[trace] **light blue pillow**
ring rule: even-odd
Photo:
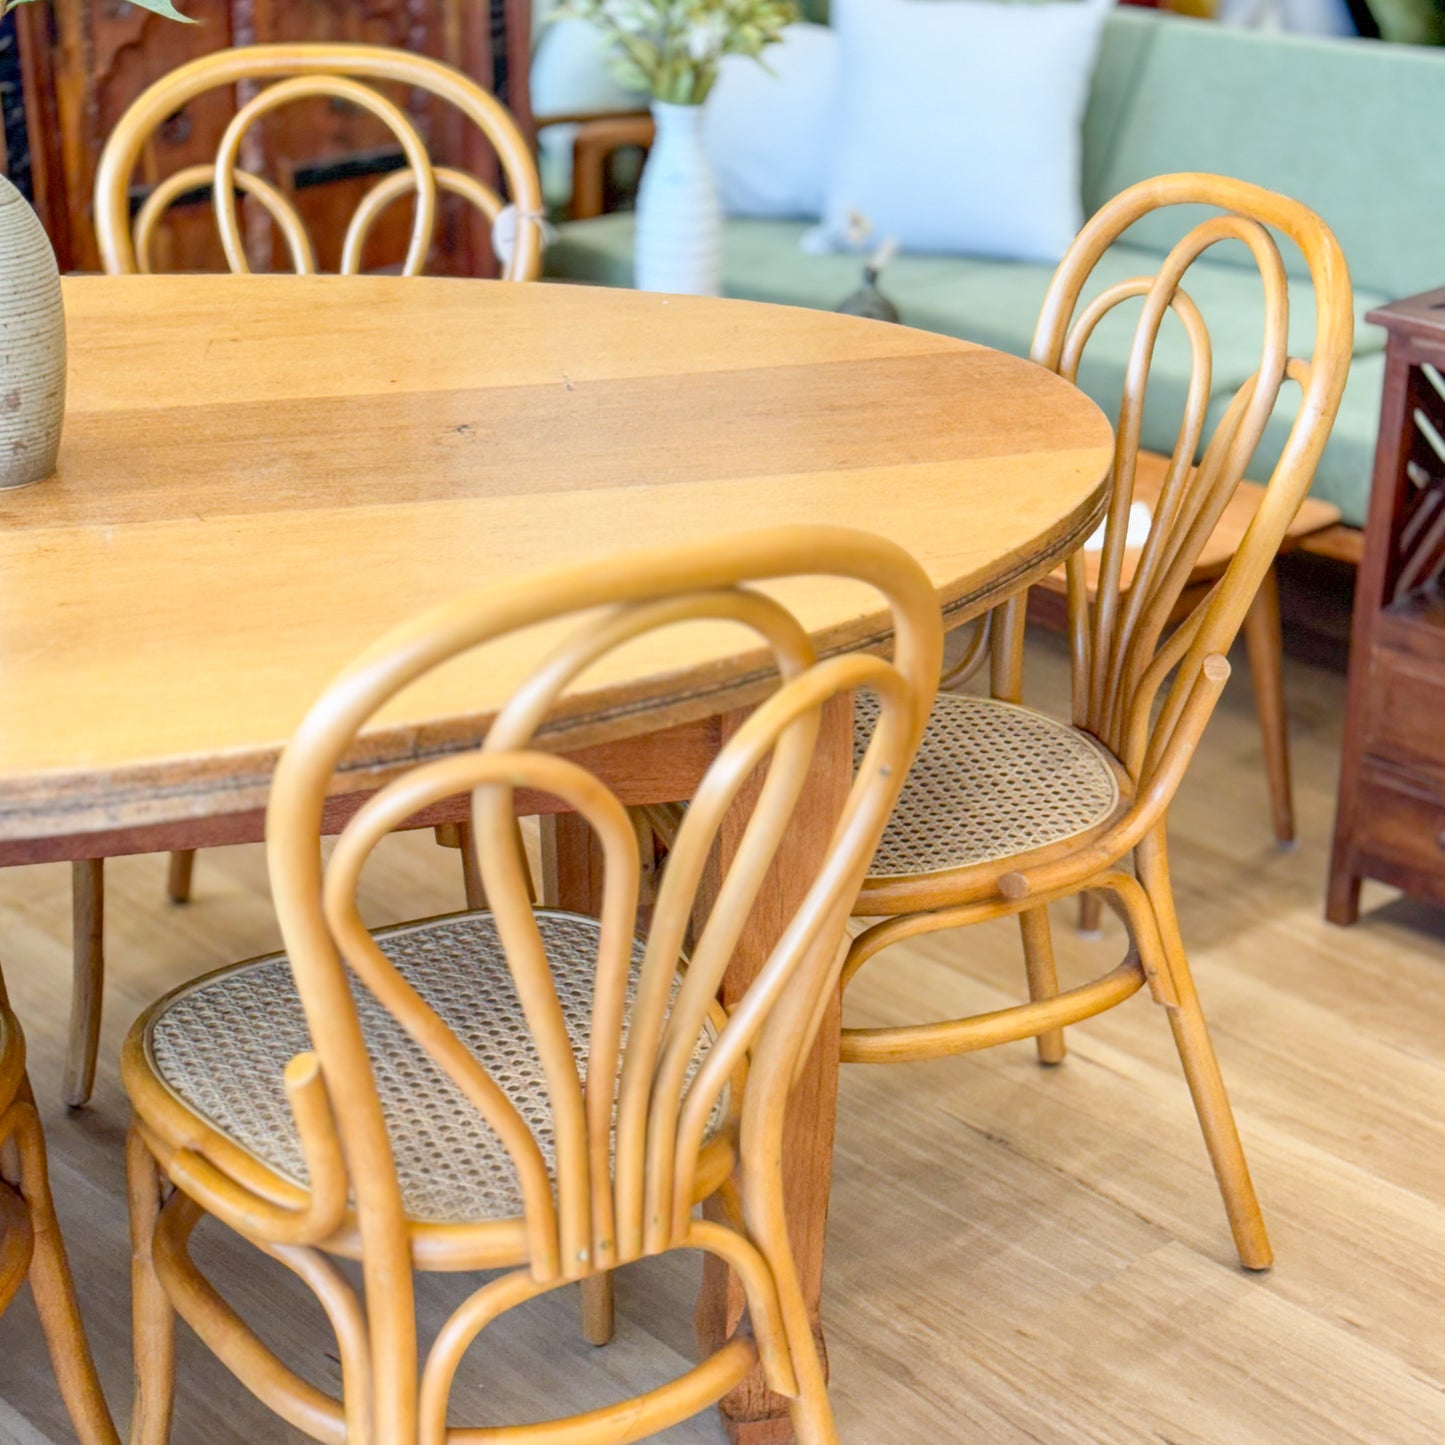
[[[849,218],[865,217],[870,245],[890,237],[907,251],[965,254],[1050,263],[1058,261],[1082,224],[1081,129],[1099,40],[1112,0],[1044,0],[1040,3],[999,3],[995,0],[835,0],[832,11],[841,46],[842,106],[825,212],[826,233],[836,246],[858,231]]]
[[[822,214],[837,122],[839,47],[837,35],[826,26],[797,23],[784,28],[781,43],[766,48],[760,61],[742,54],[724,57],[713,89],[704,108],[703,135],[723,209],[727,215],[766,218],[817,218]]]
[[[645,93],[631,91],[614,77],[608,62],[609,44],[603,33],[594,24],[578,18],[563,18],[547,24],[537,36],[530,72],[530,99],[534,115],[541,118],[556,114],[602,114],[646,110],[649,98]],[[533,9],[545,11],[551,7],[542,3]]]

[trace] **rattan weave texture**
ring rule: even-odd
[[[925,874],[1005,859],[1082,834],[1106,820],[1118,808],[1120,797],[1116,776],[1100,746],[1078,729],[1028,708],[987,698],[939,692],[925,736],[870,869],[873,879]],[[858,697],[855,712],[855,760],[860,759],[877,720],[877,704],[868,696]]]
[[[290,1059],[311,1046],[287,957],[276,954],[207,976],[174,997],[150,1022],[149,1054],[157,1075],[179,1099],[231,1140],[295,1184],[305,1185],[307,1173],[281,1075]],[[509,1157],[498,1138],[459,1091],[363,986],[352,983],[391,1136],[407,1212],[412,1219],[435,1222],[498,1219],[521,1215],[523,1203]],[[539,1058],[516,995],[491,915],[471,914],[376,932],[377,941],[388,958],[484,1066],[526,1119],[551,1170],[554,1152],[550,1110]],[[537,918],[580,1069],[585,1079],[599,925],[583,916],[546,912]],[[707,1032],[698,1040],[693,1067],[704,1058],[713,1038]],[[632,987],[642,955],[641,942],[634,945]]]

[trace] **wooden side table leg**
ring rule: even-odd
[[[1275,837],[1281,845],[1294,843],[1296,834],[1292,803],[1287,724],[1282,677],[1282,646],[1277,567],[1271,564],[1246,615],[1243,630],[1261,735]]]
[[[730,1004],[743,992],[806,890],[824,854],[851,781],[852,699],[844,698],[827,705],[811,774],[787,837],[785,855],[778,859],[745,931],[723,987],[723,1004]],[[817,1043],[790,1101],[784,1144],[787,1198],[794,1254],[821,1353],[823,1344],[819,1312],[837,1101],[841,1015],[840,1001],[835,997],[824,1018]],[[735,1445],[785,1445],[794,1438],[785,1400],[768,1391],[757,1371],[721,1402],[722,1422]],[[694,1323],[702,1351],[714,1350],[733,1328],[745,1308],[740,1288],[721,1263],[708,1255]],[[720,873],[729,863],[747,813],[737,808],[720,835],[717,864]],[[724,718],[721,736],[725,739],[741,718]]]
[[[1359,918],[1362,875],[1350,871],[1348,861],[1339,858],[1338,853],[1332,864],[1329,877],[1325,916],[1327,921],[1338,926],[1352,926]]]

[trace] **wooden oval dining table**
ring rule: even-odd
[[[929,572],[949,625],[964,623],[1052,569],[1098,519],[1113,439],[1103,414],[1070,384],[1028,362],[932,333],[793,308],[577,287],[440,279],[220,276],[68,279],[69,397],[58,475],[0,499],[0,864],[77,860],[256,839],[277,752],[334,673],[396,623],[468,587],[502,585],[632,548],[786,523],[835,522],[890,536]],[[631,804],[680,801],[763,681],[757,656],[721,626],[624,653],[590,679],[550,744],[583,757]],[[543,637],[445,671],[386,713],[337,781],[336,821],[393,770],[424,755],[474,745]],[[786,1167],[794,1239],[815,1318],[821,1287],[837,1076],[836,1008],[791,1103]],[[724,1002],[749,979],[825,844],[851,765],[851,711],[831,708],[804,806],[724,986]],[[825,649],[886,643],[880,600],[842,583],[802,578],[777,587]],[[596,899],[596,865],[585,834],[566,816],[553,823],[556,901],[585,909]],[[722,1404],[731,1437],[757,1445],[790,1438],[784,1408],[754,1376]],[[708,1266],[697,1318],[700,1337],[714,1340],[741,1308],[725,1274]]]

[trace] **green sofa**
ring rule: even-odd
[[[1111,16],[1105,32],[1084,129],[1084,200],[1089,211],[1136,180],[1174,171],[1204,170],[1245,178],[1294,196],[1317,209],[1338,235],[1351,267],[1359,319],[1351,379],[1313,490],[1358,527],[1365,519],[1383,377],[1383,332],[1363,323],[1364,313],[1385,301],[1445,282],[1445,165],[1440,164],[1438,120],[1445,107],[1445,52],[1424,48],[1238,31],[1128,8]],[[1051,267],[958,256],[902,255],[891,264],[881,284],[908,323],[1026,355]],[[854,255],[806,255],[797,244],[809,221],[730,220],[725,233],[725,291],[736,297],[824,308],[834,308],[857,287],[860,265]],[[1186,285],[1212,330],[1216,408],[1253,370],[1258,357],[1261,305],[1259,280],[1242,256],[1216,248],[1191,270]],[[619,213],[564,225],[545,262],[552,276],[623,286],[631,284],[632,215]],[[1188,353],[1180,331],[1160,337],[1144,426],[1144,445],[1170,450],[1187,381]],[[1098,285],[1151,270],[1190,223],[1187,215],[1162,213],[1140,222],[1099,268]],[[1121,315],[1091,346],[1081,385],[1112,413],[1120,394],[1131,326]],[[1291,412],[1283,402],[1254,471],[1265,472],[1287,436]],[[1313,318],[1307,297],[1297,298],[1297,348],[1307,348]],[[1291,274],[1303,273],[1302,257],[1286,256]]]

